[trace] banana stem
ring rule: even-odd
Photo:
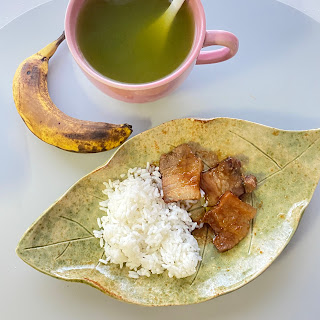
[[[56,45],[59,46],[65,39],[65,33],[64,30],[60,37],[56,40]]]
[[[56,40],[45,47],[38,52],[38,54],[47,60],[49,60],[53,55],[59,46],[65,39],[65,33],[63,32],[61,36]]]

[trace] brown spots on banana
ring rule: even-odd
[[[87,134],[83,134],[78,132],[66,133],[63,134],[66,138],[76,142],[78,150],[74,152],[87,153],[93,153],[110,150],[122,144],[132,132],[132,125],[125,124],[105,132],[99,130],[93,131]]]

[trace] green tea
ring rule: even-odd
[[[87,0],[80,11],[76,28],[77,41],[82,54],[92,67],[105,76],[111,79],[127,83],[143,83],[155,81],[164,77],[178,68],[188,55],[192,46],[194,35],[194,23],[191,11],[185,2],[182,6],[174,20],[162,45],[157,45],[161,40],[161,33],[153,32],[151,36],[145,32],[166,10],[170,4],[169,0]]]

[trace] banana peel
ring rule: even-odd
[[[16,107],[20,115],[27,126],[38,138],[49,144],[68,151],[83,153],[92,153],[104,151],[112,149],[120,145],[129,137],[132,132],[132,126],[128,124],[123,124],[119,125],[101,122],[86,121],[77,119],[69,116],[62,112],[51,100],[48,90],[47,80],[49,59],[53,56],[60,44],[64,41],[65,37],[64,32],[59,38],[22,62],[16,71],[13,81],[13,96]]]

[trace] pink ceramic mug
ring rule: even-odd
[[[229,32],[220,30],[206,30],[206,23],[204,10],[200,0],[186,0],[193,14],[195,25],[195,34],[192,48],[188,56],[182,64],[174,72],[163,78],[152,82],[141,84],[131,84],[119,82],[106,77],[97,72],[86,60],[82,54],[76,42],[76,24],[79,12],[82,6],[86,0],[70,0],[66,13],[65,24],[65,29],[66,39],[71,53],[78,64],[85,74],[94,85],[110,96],[123,101],[137,103],[148,102],[156,100],[170,93],[180,85],[188,75],[195,64],[210,64],[224,61],[234,56],[238,49],[238,40],[235,35]],[[216,50],[208,51],[200,51],[204,47],[213,45],[219,45],[225,47]]]

